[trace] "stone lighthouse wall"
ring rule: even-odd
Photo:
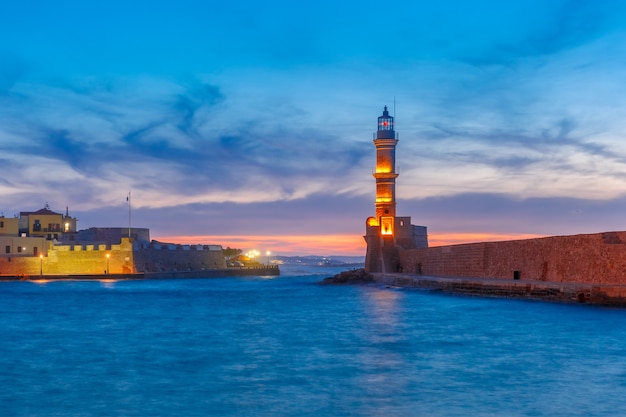
[[[431,276],[452,277],[497,278],[562,282],[609,284],[626,284],[626,231],[566,236],[558,236],[534,239],[494,242],[487,242],[403,250],[399,252],[400,262],[404,272]]]

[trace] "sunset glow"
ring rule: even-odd
[[[361,235],[354,235],[312,235],[290,236],[221,236],[217,235],[195,236],[159,236],[154,239],[164,242],[183,244],[221,244],[224,248],[228,247],[241,249],[245,251],[255,249],[263,253],[268,251],[277,256],[283,255],[287,256],[296,255],[327,255],[331,254],[353,256],[365,256],[365,241]],[[544,237],[544,235],[530,234],[467,233],[435,233],[428,236],[430,246],[438,246],[480,242],[525,239]]]
[[[365,242],[362,236],[356,235],[310,235],[292,236],[288,235],[274,236],[231,236],[227,235],[223,236],[214,235],[200,236],[161,236],[154,239],[165,242],[184,244],[221,244],[224,248],[228,247],[241,249],[245,252],[249,250],[255,249],[263,253],[270,251],[273,256],[310,255],[334,255],[365,256]]]
[[[556,1],[496,2],[492,1],[394,2],[394,22],[380,23],[380,5],[366,2],[246,2],[154,2],[147,7],[139,2],[109,0],[105,6],[71,0],[60,2],[4,1],[0,15],[0,95],[1,211],[7,218],[23,210],[37,210],[49,201],[52,209],[79,218],[79,228],[127,226],[130,217],[126,197],[132,189],[132,225],[151,229],[153,237],[185,243],[204,242],[293,254],[357,254],[363,251],[364,222],[380,206],[397,199],[397,213],[429,228],[431,245],[623,229],[626,200],[626,79],[624,73],[626,50],[626,2]],[[382,148],[398,144],[394,160],[386,151],[375,157],[374,137]],[[383,181],[398,176],[397,195]],[[378,117],[387,105],[388,117]]]
[[[530,234],[509,234],[487,233],[441,233],[437,234],[429,234],[428,238],[430,247],[460,244],[480,242],[516,240],[544,237],[544,235]]]

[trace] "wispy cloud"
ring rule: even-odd
[[[136,218],[162,235],[250,235],[361,234],[364,219],[373,211],[374,182],[371,173],[375,162],[372,132],[383,105],[397,104],[399,210],[432,227],[430,233],[453,233],[443,228],[453,224],[466,233],[541,234],[541,227],[555,231],[563,201],[604,212],[604,219],[614,219],[626,187],[626,104],[626,37],[623,24],[626,7],[620,0],[596,2],[582,0],[507,2],[400,2],[384,7],[373,1],[339,4],[324,0],[302,6],[273,2],[241,8],[239,4],[159,3],[149,9],[115,0],[103,7],[71,2],[41,6],[37,14],[18,1],[5,5],[0,20],[0,124],[0,197],[7,212],[36,208],[47,201],[58,208],[68,205],[79,214],[83,226],[125,224],[124,197],[131,188]],[[569,219],[574,224],[602,226],[588,209]],[[539,227],[536,231],[517,230],[518,216]],[[381,7],[393,17],[393,24],[379,24]]]
[[[302,198],[325,189],[332,192],[336,174],[349,172],[368,152],[352,144],[339,141],[328,133],[291,122],[292,114],[274,110],[270,120],[252,119],[232,126],[219,121],[225,112],[217,107],[227,100],[218,87],[198,81],[183,83],[152,80],[127,81],[109,82],[106,87],[85,85],[46,87],[24,84],[13,87],[12,97],[4,98],[11,112],[5,116],[0,144],[12,158],[16,169],[23,169],[38,155],[42,171],[60,165],[85,179],[91,179],[101,197],[93,202],[113,204],[112,189],[137,188],[139,204],[148,204],[153,207],[201,202],[250,202]],[[34,182],[43,183],[49,186],[62,185],[59,176],[22,177],[15,190],[21,192]],[[150,84],[149,94],[142,94],[141,84]],[[29,108],[29,117],[21,116]]]

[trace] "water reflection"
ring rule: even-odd
[[[117,283],[119,281],[115,279],[100,279],[99,282],[101,287],[109,289],[111,289],[115,288],[115,283]]]
[[[407,376],[407,369],[410,369],[406,353],[410,353],[408,336],[404,331],[406,318],[403,312],[403,303],[405,296],[403,292],[394,290],[377,288],[363,288],[363,317],[361,338],[363,343],[359,350],[357,357],[361,368],[356,385],[367,394],[368,401],[362,404],[361,411],[367,414],[373,409],[384,416],[385,410],[397,412],[397,404],[391,400],[399,392],[405,392],[409,390],[410,380]]]

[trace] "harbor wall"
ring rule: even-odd
[[[403,250],[399,250],[400,270],[406,273],[439,277],[460,277],[493,278],[599,284],[626,284],[626,231],[585,234],[496,242],[485,242]]]
[[[164,279],[182,279],[205,278],[218,278],[248,276],[280,276],[280,271],[278,265],[262,265],[251,267],[232,267],[225,269],[210,269],[204,270],[182,271],[151,272],[143,273],[115,274],[52,274],[48,275],[30,274],[0,275],[0,281],[36,281],[75,280],[79,281],[108,280],[141,280]]]
[[[198,271],[210,269],[226,269],[226,263],[221,246],[217,245],[183,245],[150,243],[141,245],[134,253],[136,272],[151,272],[178,271]]]
[[[227,269],[221,245],[185,245],[142,243],[133,242],[132,239],[122,238],[120,244],[110,244],[94,242],[53,245],[48,242],[48,247],[40,253],[42,257],[32,254],[13,254],[0,256],[0,275],[69,275],[119,274],[154,273],[172,271],[199,271],[211,269]]]
[[[0,257],[0,275],[54,275],[65,274],[69,275],[80,274],[105,274],[110,273],[127,274],[136,272],[133,259],[133,244],[127,239],[123,239],[118,245],[107,245],[103,243],[95,243],[83,244],[77,243],[58,245],[50,245],[40,256],[14,254]]]

